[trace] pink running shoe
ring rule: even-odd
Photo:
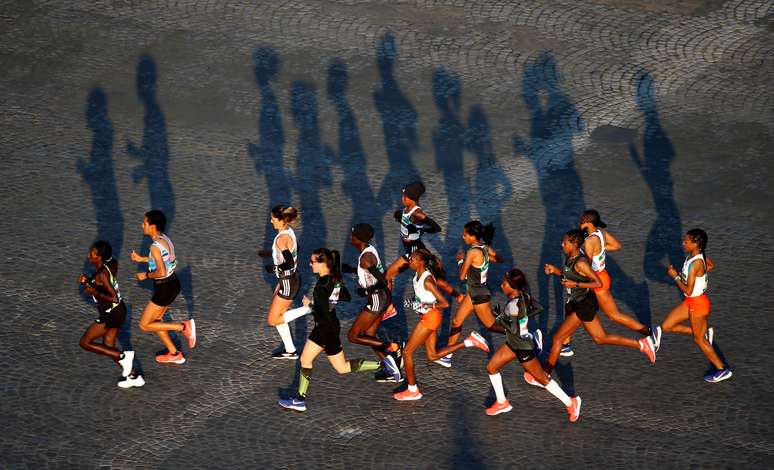
[[[490,350],[487,342],[479,333],[474,331],[470,333],[469,337],[465,339],[466,344],[470,340],[471,345],[483,350],[488,353]]]
[[[523,375],[524,380],[529,384],[534,386],[543,387],[543,385],[538,382],[534,377],[533,375],[528,372],[525,371]]]
[[[186,360],[183,355],[179,350],[176,355],[170,354],[168,351],[166,354],[158,355],[156,357],[156,361],[160,363],[166,363],[183,364]]]
[[[485,410],[485,413],[490,416],[492,416],[503,413],[506,413],[512,410],[512,406],[508,400],[504,401],[506,402],[500,403],[496,402],[490,407]]]
[[[394,393],[393,396],[396,400],[403,401],[412,401],[419,400],[423,397],[421,392],[417,387],[417,391],[412,392],[408,389],[401,392]]]
[[[189,348],[194,348],[196,344],[196,328],[194,319],[190,319],[183,322],[184,328],[181,333],[188,340],[188,344]]]
[[[640,347],[640,351],[647,355],[652,365],[655,363],[656,359],[655,345],[652,338],[648,336],[643,338],[639,340]]]
[[[569,416],[569,422],[575,422],[579,419],[581,406],[581,398],[578,396],[571,398],[571,405],[567,407],[567,411]]]
[[[382,321],[388,320],[389,319],[397,315],[397,310],[393,304],[392,305],[391,303],[382,316]]]

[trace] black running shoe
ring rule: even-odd
[[[394,374],[384,369],[376,371],[374,378],[377,382],[400,382],[395,380]]]

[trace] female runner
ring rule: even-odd
[[[418,204],[420,198],[426,190],[422,182],[418,181],[409,184],[403,188],[402,196],[403,210],[396,210],[394,214],[395,220],[400,223],[400,232],[402,245],[404,249],[404,255],[395,260],[388,268],[385,275],[388,282],[388,288],[392,290],[393,279],[409,267],[409,258],[412,252],[425,246],[421,238],[424,233],[438,233],[442,231],[441,227],[424,212]],[[437,278],[436,282],[439,287],[460,302],[464,299],[464,295],[452,287],[445,279]],[[393,308],[383,320],[395,315],[397,312]]]
[[[459,279],[466,282],[467,291],[463,299],[453,317],[448,341],[448,345],[456,344],[459,339],[464,321],[473,312],[488,330],[494,325],[495,321],[490,305],[491,297],[487,284],[487,278],[490,261],[498,263],[501,259],[490,245],[493,238],[495,227],[491,224],[484,226],[478,219],[465,224],[462,237],[465,244],[471,247],[463,257],[462,251],[457,254],[457,262],[460,267]],[[441,360],[451,365],[451,356],[447,355]]]
[[[90,247],[87,259],[93,266],[96,273],[90,277],[85,274],[80,274],[79,281],[87,294],[91,295],[98,307],[99,315],[92,325],[85,331],[79,343],[83,349],[109,357],[121,367],[124,379],[117,384],[121,387],[126,388],[145,385],[141,375],[136,374],[132,367],[134,355],[134,351],[121,351],[115,348],[116,337],[120,328],[125,320],[127,311],[121,296],[116,276],[118,268],[118,261],[112,258],[112,247],[107,241],[99,240]],[[101,338],[102,344],[94,342]]]
[[[350,301],[350,296],[343,284],[341,277],[339,252],[321,248],[313,252],[310,262],[313,272],[320,275],[313,292],[313,301],[305,296],[303,302],[306,309],[312,312],[316,324],[304,346],[300,359],[301,368],[299,377],[298,396],[288,399],[279,401],[279,405],[285,408],[301,411],[306,411],[306,396],[313,370],[313,361],[324,350],[330,363],[339,374],[376,370],[381,367],[378,361],[360,359],[346,360],[339,336],[340,324],[335,311],[336,304],[340,301]]]
[[[697,228],[688,231],[682,239],[682,248],[688,255],[683,265],[681,272],[677,272],[674,266],[670,265],[667,272],[674,281],[685,297],[684,301],[670,312],[661,325],[655,328],[654,340],[659,346],[661,337],[661,331],[688,334],[693,335],[694,341],[701,351],[717,370],[705,376],[704,380],[711,383],[716,383],[731,378],[732,372],[720,359],[712,345],[714,333],[712,329],[707,327],[707,320],[710,310],[710,302],[705,293],[707,286],[707,272],[712,269],[711,263],[706,257],[705,252],[708,239],[706,232]],[[683,324],[689,320],[690,326]]]
[[[475,331],[462,343],[451,345],[436,351],[436,332],[441,324],[441,310],[449,306],[448,302],[439,291],[436,282],[436,277],[442,276],[439,260],[425,248],[421,248],[414,251],[410,256],[409,266],[416,272],[413,278],[413,284],[415,299],[413,303],[415,311],[421,314],[421,318],[411,335],[404,349],[403,356],[406,377],[408,386],[406,390],[393,394],[394,399],[402,401],[422,399],[422,394],[416,383],[413,353],[420,345],[424,345],[426,354],[429,361],[434,361],[446,355],[466,347],[477,347],[489,353],[489,348],[485,339]]]
[[[358,283],[357,294],[363,297],[367,297],[367,302],[355,320],[348,333],[348,339],[351,343],[370,346],[379,358],[383,360],[386,372],[391,376],[393,381],[399,382],[401,377],[400,369],[402,362],[402,347],[397,343],[378,339],[375,335],[381,323],[383,314],[391,303],[391,296],[383,272],[383,268],[376,248],[369,244],[374,234],[373,227],[365,223],[359,223],[352,227],[351,243],[360,253],[356,268],[347,264],[342,265],[342,271],[348,273],[357,273]]]
[[[563,342],[582,324],[596,344],[608,344],[625,346],[636,349],[647,355],[651,363],[655,362],[656,356],[654,343],[651,337],[647,337],[637,340],[606,333],[597,315],[598,306],[596,296],[591,293],[591,289],[595,289],[603,286],[601,280],[591,267],[591,263],[586,256],[582,254],[580,249],[585,235],[581,230],[575,229],[566,232],[561,245],[566,258],[562,270],[550,264],[545,264],[544,269],[546,275],[556,275],[561,277],[568,296],[565,306],[565,319],[553,337],[551,350],[544,366],[546,373],[550,374],[557,362]]]
[[[173,242],[163,232],[166,227],[166,218],[162,211],[152,210],[145,214],[142,227],[144,235],[149,237],[153,240],[148,257],[142,257],[133,250],[130,255],[131,260],[136,263],[147,263],[148,271],[136,273],[136,279],[140,281],[152,278],[154,286],[154,294],[142,313],[139,326],[142,331],[156,333],[166,347],[168,353],[156,356],[156,362],[182,364],[186,361],[181,351],[177,350],[167,331],[179,331],[188,341],[189,348],[193,348],[196,343],[196,334],[194,318],[180,322],[165,322],[161,321],[170,304],[174,301],[180,291],[181,286],[174,271],[177,263]]]
[[[273,263],[265,266],[267,272],[275,274],[278,279],[271,305],[268,314],[268,325],[276,327],[283,343],[283,350],[277,351],[272,354],[272,358],[294,360],[298,357],[289,326],[282,316],[292,303],[300,287],[300,277],[297,270],[297,262],[298,248],[297,239],[293,228],[298,222],[298,213],[295,208],[278,205],[271,210],[271,223],[277,233],[272,243],[271,251],[261,250],[258,254],[262,257],[272,257]]]
[[[578,395],[571,398],[564,392],[557,382],[544,372],[538,359],[532,336],[528,329],[528,308],[532,301],[528,293],[528,285],[523,272],[517,269],[512,269],[506,273],[500,286],[509,300],[502,314],[497,316],[497,323],[504,329],[506,336],[506,343],[499,348],[494,354],[487,365],[487,371],[496,396],[496,401],[492,406],[486,409],[486,414],[491,416],[511,411],[512,406],[505,396],[500,372],[507,363],[517,359],[524,369],[524,377],[543,387],[562,402],[566,406],[570,421],[575,423],[580,415],[581,399]]]

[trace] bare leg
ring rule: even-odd
[[[719,370],[723,369],[725,366],[718,356],[711,344],[710,345],[705,336],[707,329],[707,320],[708,314],[701,315],[690,313],[690,319],[691,327],[693,331],[694,342],[709,361]]]
[[[168,331],[182,331],[184,327],[182,323],[170,322],[164,322],[160,321],[168,307],[166,306],[162,307],[157,305],[152,302],[149,302],[142,314],[139,325],[142,332],[154,332],[161,340],[168,350],[170,354],[177,354],[178,351],[174,344],[169,337]]]
[[[268,314],[267,322],[271,326],[277,326],[284,323],[283,313],[292,305],[293,301],[292,299],[284,299],[280,297],[275,294],[272,301]]]
[[[639,350],[640,350],[640,345],[637,340],[616,335],[606,333],[597,314],[591,322],[582,322],[583,326],[592,338],[596,344],[603,345],[616,345],[625,346]]]
[[[565,319],[553,336],[552,341],[552,346],[544,367],[547,374],[551,372],[557,363],[564,340],[572,335],[582,323],[575,313],[572,312],[566,315]]]
[[[384,359],[384,352],[388,344],[375,336],[377,330],[381,322],[381,314],[376,314],[364,309],[358,316],[350,329],[348,333],[348,339],[351,343],[368,346],[372,348],[380,359]]]
[[[426,343],[426,341],[430,336],[434,336],[434,332],[420,323],[418,323],[410,336],[407,344],[404,349],[403,356],[403,362],[407,383],[410,385],[416,385],[414,358],[414,353],[419,346]]]
[[[596,293],[596,297],[601,311],[611,320],[624,326],[633,331],[646,335],[650,334],[649,329],[630,315],[622,312],[618,308],[614,299],[609,289]]]
[[[473,311],[473,305],[469,296],[466,294],[464,300],[459,305],[452,319],[451,325],[451,329],[447,344],[452,345],[457,343],[461,334],[461,329],[463,324],[466,319]]]
[[[667,316],[662,323],[662,328],[664,332],[672,332],[686,334],[693,334],[693,331],[690,326],[684,325],[683,323],[689,320],[689,311],[688,306],[683,303],[681,303],[673,309]]]
[[[96,323],[92,323],[84,333],[79,343],[82,348],[88,351],[98,354],[107,356],[111,358],[116,362],[118,361],[122,352],[106,344],[101,344],[93,342],[95,339],[102,338],[106,335],[109,330],[118,330],[116,329],[108,329],[104,324]]]

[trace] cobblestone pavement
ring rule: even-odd
[[[146,1],[5,2],[0,15],[0,126],[3,263],[0,267],[0,464],[3,468],[406,467],[544,468],[548,467],[765,468],[774,459],[774,406],[769,327],[774,309],[765,299],[772,253],[772,108],[772,5],[768,1],[504,0]],[[275,402],[294,390],[298,366],[269,358],[280,341],[265,319],[273,287],[255,252],[270,245],[270,205],[288,200],[302,210],[301,258],[319,246],[343,249],[353,221],[368,221],[377,228],[377,243],[388,261],[398,255],[397,227],[392,218],[402,184],[419,175],[429,188],[422,205],[446,230],[426,240],[449,261],[460,245],[461,225],[474,217],[497,224],[496,245],[509,265],[493,267],[495,280],[512,264],[523,268],[548,311],[537,324],[549,330],[557,324],[557,290],[539,272],[543,262],[559,262],[559,240],[584,208],[596,207],[625,247],[608,262],[618,303],[647,323],[660,322],[680,297],[663,273],[668,262],[681,263],[680,235],[696,225],[707,229],[717,270],[711,274],[710,294],[717,347],[734,371],[733,379],[713,386],[701,380],[708,364],[689,337],[665,336],[655,367],[633,350],[595,345],[584,332],[576,335],[577,355],[557,369],[563,387],[584,397],[581,420],[570,425],[563,406],[548,394],[521,382],[519,365],[510,364],[503,373],[514,412],[491,418],[482,411],[492,399],[482,352],[459,353],[451,370],[421,363],[417,372],[425,399],[403,404],[391,399],[392,385],[375,383],[366,373],[338,376],[322,357],[316,363],[306,414],[283,412]],[[158,365],[152,360],[161,343],[137,327],[150,291],[133,281],[129,251],[142,248],[141,215],[152,206],[167,211],[179,257],[183,293],[170,310],[172,318],[196,317],[200,341],[183,366]],[[95,238],[107,238],[121,255],[120,283],[132,314],[120,342],[136,351],[147,382],[142,389],[116,389],[117,372],[107,359],[80,350],[77,341],[96,313],[76,289],[88,246]],[[417,318],[404,312],[386,323],[384,334],[404,340]],[[343,330],[349,327],[360,303],[339,307]],[[293,329],[299,347],[310,328],[302,320]],[[348,357],[369,357],[368,349],[345,344]],[[405,279],[397,284],[395,298],[407,295]],[[306,271],[302,291],[309,291],[313,275]],[[608,330],[630,334],[605,320]]]

